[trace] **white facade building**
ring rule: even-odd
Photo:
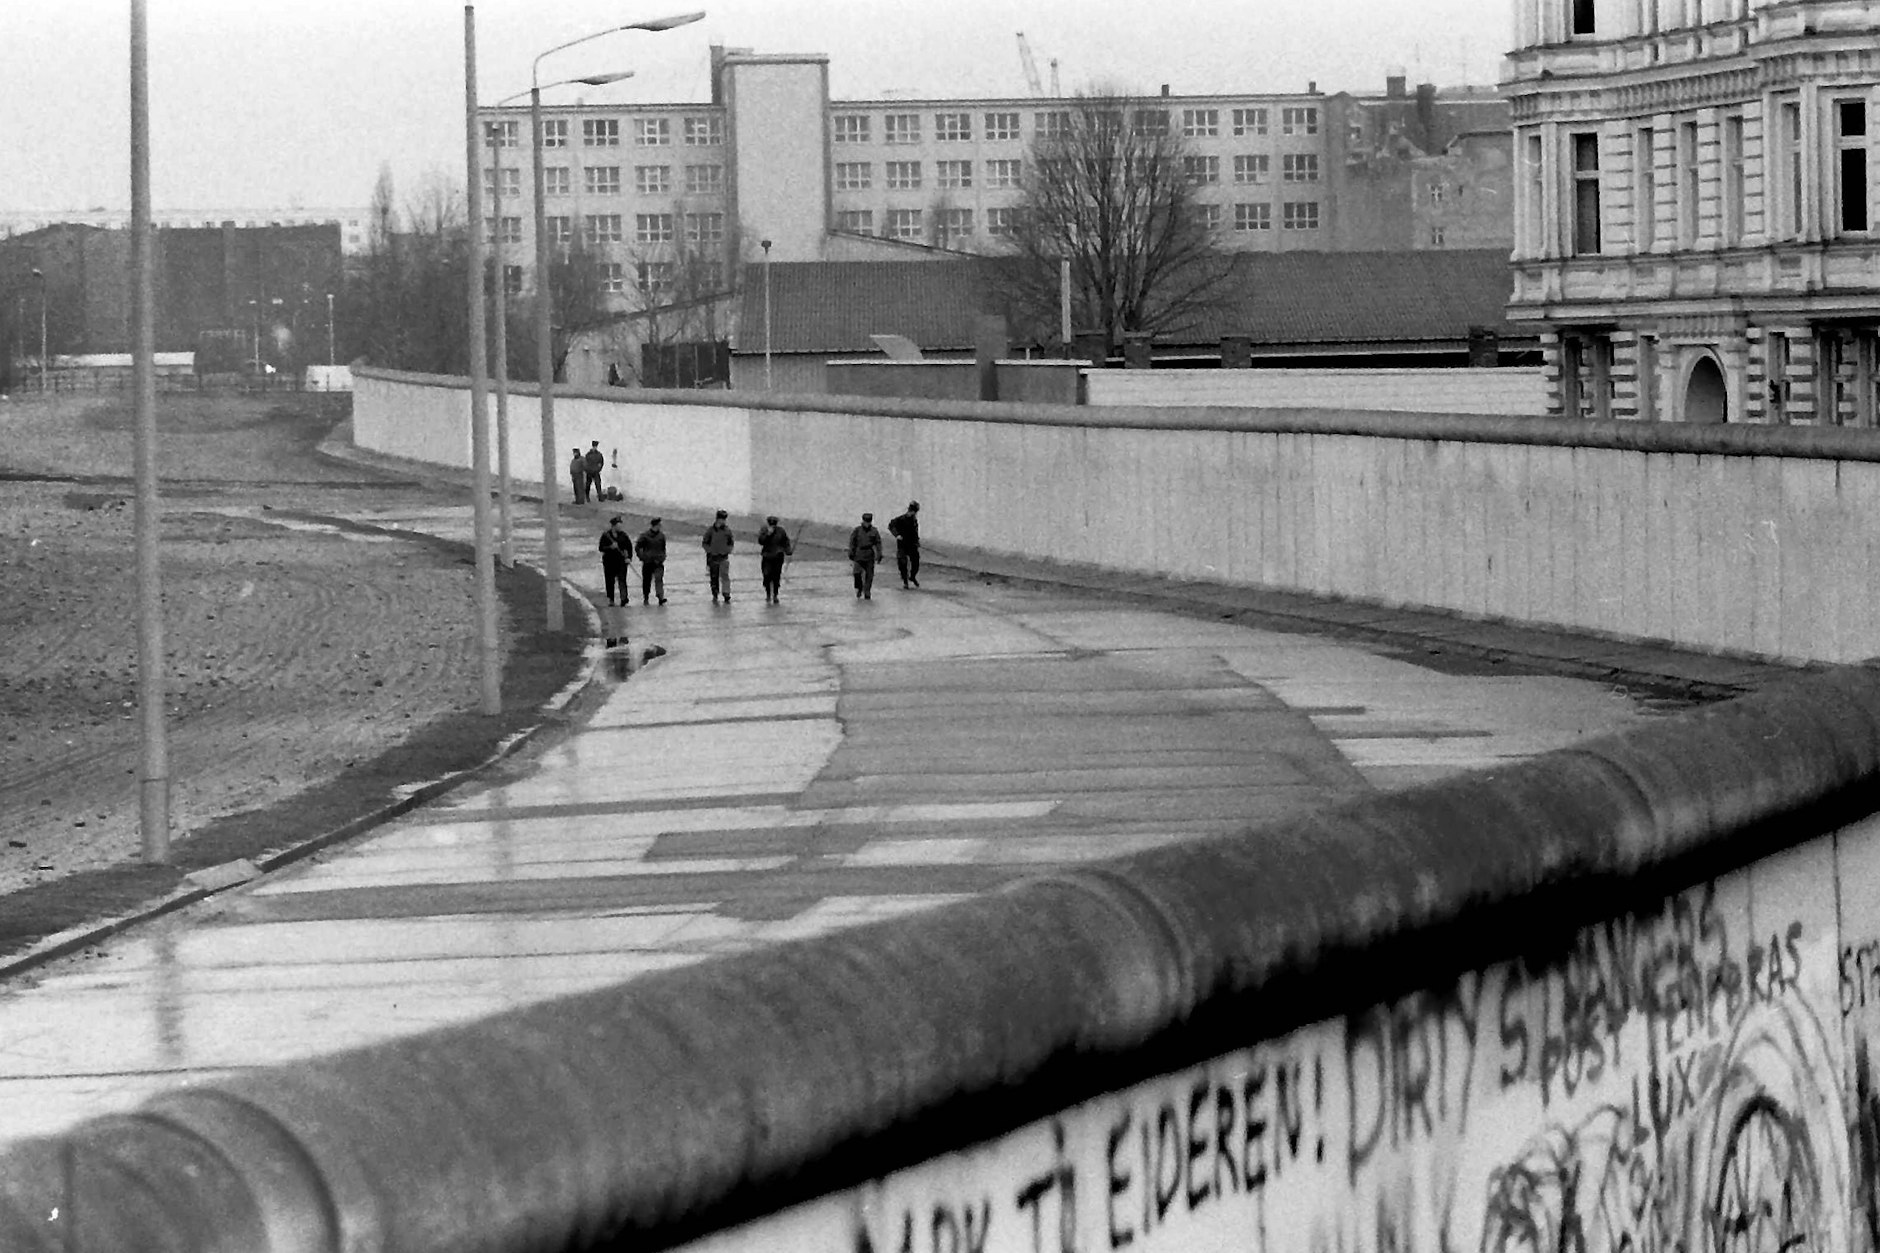
[[[1875,425],[1880,416],[1880,195],[1880,8],[1867,0],[1515,0],[1515,37],[1502,80],[1513,111],[1516,202],[1515,281],[1509,319],[1541,328],[1552,412],[1591,418]]]

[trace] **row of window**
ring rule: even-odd
[[[882,237],[917,241],[926,238],[926,210],[894,208],[884,211]],[[935,236],[950,240],[971,237],[975,232],[975,210],[954,208],[933,209],[933,227]],[[1233,204],[1232,229],[1237,232],[1271,231],[1274,223],[1272,203],[1266,202]],[[1319,230],[1321,222],[1319,201],[1289,201],[1281,204],[1281,228],[1292,231]],[[987,236],[1011,236],[1018,231],[1020,208],[989,208],[983,212]],[[836,215],[836,229],[861,234],[876,234],[876,213],[872,210],[840,210]],[[1215,204],[1196,205],[1203,224],[1210,230],[1221,230],[1227,227],[1226,206]]]
[[[644,294],[663,295],[674,291],[680,276],[679,263],[672,261],[648,261],[634,264],[632,270],[636,288]],[[694,258],[687,263],[692,279],[692,290],[699,294],[724,290],[724,271],[722,261]],[[628,266],[617,262],[598,262],[596,268],[601,289],[608,294],[623,294],[627,289]],[[503,268],[504,286],[509,295],[520,295],[524,289],[524,266],[507,264]]]
[[[725,236],[725,214],[713,213],[654,213],[634,215],[633,241],[637,244],[663,244],[676,242],[682,218],[685,242],[703,245],[723,244]],[[583,238],[590,244],[625,242],[624,216],[619,214],[589,214],[581,219]],[[573,241],[574,219],[564,215],[549,215],[546,222],[551,245],[568,247]],[[522,237],[522,218],[506,216],[501,219],[501,241],[520,244]],[[486,236],[490,242],[497,242],[498,230],[495,220],[485,218]]]
[[[692,146],[721,146],[724,142],[724,120],[720,115],[685,116],[680,121],[680,132],[684,144]],[[635,144],[641,146],[667,146],[673,142],[673,118],[656,116],[633,119],[632,132]],[[618,147],[621,141],[620,119],[598,118],[581,120],[581,144],[590,147]],[[520,124],[518,120],[505,119],[486,123],[486,142],[495,147],[514,148],[519,146]],[[547,148],[569,147],[570,124],[568,119],[545,119],[542,124],[542,147]]]
[[[684,166],[685,193],[691,195],[718,195],[724,192],[724,166],[716,164]],[[672,192],[672,167],[663,165],[634,166],[635,190],[639,195],[662,195]],[[588,166],[583,169],[584,189],[588,195],[618,195],[621,191],[621,168],[617,166]],[[544,185],[547,196],[571,195],[571,170],[564,166],[551,166],[544,169]],[[521,196],[521,169],[505,168],[500,171],[503,198]],[[485,168],[484,175],[485,196],[495,196],[497,171]]]
[[[1632,133],[1632,245],[1635,251],[1650,251],[1658,241],[1660,147],[1668,148],[1674,242],[1678,248],[1691,248],[1710,236],[1727,248],[1744,242],[1749,204],[1744,114],[1731,112],[1719,120],[1714,163],[1695,117],[1678,119],[1663,143],[1653,127],[1637,127]],[[1871,228],[1867,102],[1861,98],[1828,101],[1831,153],[1824,183],[1832,198],[1823,217],[1835,234],[1866,234]],[[1775,239],[1805,236],[1805,155],[1800,101],[1779,101],[1763,141],[1764,234]],[[1570,255],[1593,255],[1602,251],[1601,133],[1587,130],[1566,135],[1570,194],[1566,205],[1565,240]],[[1526,237],[1540,240],[1541,209],[1546,191],[1541,136],[1526,138],[1527,185],[1524,209]],[[1708,178],[1720,183],[1716,220],[1707,224],[1701,213]]]
[[[835,166],[835,190],[840,191],[866,191],[874,187],[874,162],[838,162]],[[1259,185],[1270,179],[1270,157],[1266,154],[1245,154],[1232,157],[1233,182],[1237,185]],[[972,160],[943,160],[935,163],[936,186],[945,189],[969,189],[975,186]],[[922,163],[917,161],[886,161],[884,185],[890,190],[919,190],[923,185]],[[1315,154],[1287,154],[1282,156],[1282,180],[1289,183],[1310,183],[1320,181],[1319,157]],[[1012,189],[1020,186],[1023,171],[1020,159],[985,161],[985,189]],[[1221,159],[1216,156],[1184,156],[1182,173],[1194,185],[1218,184],[1221,180]]]
[[[1266,136],[1269,132],[1271,111],[1266,107],[1229,108],[1194,108],[1179,110],[1179,120],[1167,109],[1140,109],[1129,112],[1133,127],[1147,133],[1169,133],[1177,127],[1184,138],[1215,138],[1225,129],[1234,136]],[[923,143],[923,114],[910,112],[881,115],[881,142],[892,145]],[[932,114],[932,138],[938,142],[973,142],[975,115],[968,112],[940,112]],[[833,141],[851,144],[875,142],[875,115],[860,113],[836,113],[833,118]],[[979,115],[983,128],[979,133],[986,142],[1022,141],[1021,113],[996,111]],[[1316,106],[1290,106],[1279,109],[1281,135],[1317,135],[1320,113]],[[1063,136],[1072,131],[1072,111],[1052,110],[1033,114],[1034,134],[1047,138]],[[1104,110],[1087,115],[1091,123],[1121,128],[1124,114],[1119,110]]]

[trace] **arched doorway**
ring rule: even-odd
[[[1683,409],[1683,421],[1695,423],[1722,423],[1728,421],[1728,396],[1724,376],[1715,358],[1706,353],[1699,356],[1693,364],[1686,381]]]

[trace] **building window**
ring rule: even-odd
[[[992,112],[985,114],[985,137],[987,141],[1014,141],[1021,138],[1019,116],[1018,112]]]
[[[866,115],[840,114],[833,118],[833,133],[834,143],[868,143],[871,137],[870,117]]]
[[[1724,117],[1722,142],[1723,152],[1723,219],[1722,224],[1723,244],[1734,247],[1742,241],[1744,231],[1745,196],[1744,119],[1740,113]]]
[[[921,136],[920,119],[919,114],[889,114],[884,117],[884,142],[888,144],[919,144]]]
[[[1083,116],[1086,127],[1100,136],[1110,136],[1120,133],[1123,129],[1123,114],[1121,110],[1105,110],[1086,110]]]
[[[1022,161],[1018,159],[994,159],[986,162],[986,187],[997,189],[1007,189],[1019,187],[1022,177]]]
[[[1233,136],[1264,136],[1268,134],[1269,122],[1267,108],[1234,108],[1231,114],[1232,132]]]
[[[721,244],[724,239],[724,229],[725,215],[721,212],[689,213],[685,215],[687,241],[694,244],[709,245]]]
[[[1649,252],[1655,243],[1656,192],[1654,131],[1650,128],[1641,128],[1636,132],[1633,150],[1634,197],[1634,228],[1637,251]]]
[[[689,146],[718,146],[724,143],[723,118],[717,114],[705,116],[686,116],[683,121],[683,133],[684,143]]]
[[[1571,0],[1571,33],[1575,35],[1590,35],[1595,33],[1595,0]]]
[[[886,163],[886,187],[891,190],[914,190],[921,188],[921,164],[917,161],[891,161]]]
[[[643,295],[664,295],[669,293],[674,285],[676,266],[672,260],[642,261],[637,267],[637,287]]]
[[[1287,154],[1282,157],[1282,179],[1286,182],[1316,182],[1319,178],[1318,154]]]
[[[1071,130],[1070,114],[1065,111],[1038,112],[1035,116],[1035,127],[1038,137],[1048,139],[1058,139],[1067,136]]]
[[[1839,230],[1844,233],[1867,232],[1869,220],[1866,131],[1867,106],[1864,100],[1839,100],[1834,102],[1837,157],[1836,179],[1837,219]]]
[[[1427,190],[1428,201],[1432,205],[1437,205],[1443,202],[1445,194],[1445,186],[1440,183],[1431,183]]]
[[[551,246],[566,247],[573,243],[573,221],[571,217],[563,215],[548,216],[546,222]]]
[[[1238,232],[1259,231],[1269,231],[1272,226],[1271,203],[1238,203],[1234,205],[1234,230]]]
[[[1315,135],[1318,131],[1318,108],[1310,106],[1299,106],[1282,108],[1282,135]]]
[[[1783,222],[1785,233],[1791,237],[1800,237],[1803,232],[1803,161],[1800,106],[1798,101],[1781,102],[1778,108],[1779,157],[1783,175]]]
[[[670,192],[670,166],[658,165],[656,166],[635,166],[636,190],[640,195],[662,195]]]
[[[523,286],[524,267],[518,264],[504,264],[503,269],[503,278],[505,293],[512,296],[521,294]]]
[[[618,195],[621,187],[619,166],[589,166],[584,168],[585,189],[589,195]]]
[[[613,147],[619,145],[619,123],[617,119],[585,119],[582,124],[583,130],[583,145],[591,147]]]
[[[839,191],[856,191],[869,190],[872,186],[872,162],[837,162],[835,166],[835,188]]]
[[[1432,225],[1429,230],[1429,245],[1434,248],[1442,248],[1445,243],[1445,228],[1440,225]]]
[[[1195,207],[1198,222],[1203,229],[1211,232],[1220,230],[1223,222],[1223,207],[1217,203],[1197,203]]]
[[[922,211],[918,209],[889,209],[887,215],[885,236],[895,239],[918,241],[922,238]]]
[[[1600,199],[1598,134],[1591,132],[1570,134],[1572,158],[1573,192],[1572,249],[1575,256],[1597,254],[1600,250]]]
[[[504,215],[501,220],[501,243],[521,244],[523,238],[521,217]]]
[[[1215,156],[1184,156],[1182,160],[1183,176],[1193,185],[1214,184],[1219,182],[1219,158]]]
[[[951,241],[971,237],[973,233],[973,213],[971,209],[957,208],[945,208],[936,211],[935,229],[938,243],[944,247]]]
[[[623,264],[616,262],[602,262],[599,267],[602,291],[609,294],[622,294],[624,290],[624,273]]]
[[[564,166],[544,167],[544,182],[546,195],[570,195],[570,169]]]
[[[937,162],[937,184],[940,188],[951,189],[966,189],[972,187],[972,162],[965,160],[945,160]]]
[[[1365,145],[1366,131],[1364,124],[1361,120],[1351,120],[1347,126],[1347,147],[1352,148],[1360,148]]]
[[[1136,110],[1133,116],[1133,123],[1136,130],[1142,134],[1159,136],[1168,134],[1170,122],[1168,110]]]
[[[500,170],[501,194],[505,197],[517,197],[521,195],[520,168],[504,168]],[[486,168],[484,172],[484,187],[486,197],[496,197],[498,190],[498,171]]]
[[[690,195],[721,195],[724,188],[724,166],[717,164],[686,165],[686,192]]]
[[[1698,124],[1694,121],[1686,121],[1678,124],[1676,153],[1679,164],[1678,185],[1678,230],[1679,246],[1688,248],[1694,245],[1699,235],[1699,204],[1700,170],[1698,166]],[[1579,170],[1576,157],[1576,179]]]
[[[1544,151],[1543,138],[1537,134],[1526,136],[1521,220],[1519,224],[1519,233],[1528,255],[1545,255],[1547,242],[1543,239],[1544,206]]]
[[[640,244],[653,244],[674,242],[674,215],[668,213],[636,214],[635,243]]]
[[[1283,228],[1287,230],[1312,231],[1319,229],[1319,203],[1315,201],[1287,201],[1283,207]]]
[[[566,119],[549,119],[542,122],[542,147],[547,148],[562,148],[568,145],[568,125]]]
[[[836,225],[838,230],[848,232],[862,234],[873,234],[874,229],[873,214],[872,210],[843,210],[836,213]]]
[[[610,215],[585,215],[584,226],[587,240],[590,244],[617,243],[622,241],[622,216],[618,214]]]
[[[1017,233],[1020,209],[1013,207],[986,209],[986,231],[989,236],[1009,237]]]
[[[1183,109],[1182,114],[1182,133],[1184,137],[1194,138],[1217,137],[1219,130],[1219,111],[1215,109]]]
[[[486,143],[502,148],[512,149],[519,146],[519,122],[515,120],[501,120],[486,124]]]
[[[1235,185],[1255,185],[1265,183],[1270,175],[1270,156],[1266,154],[1244,154],[1233,157],[1233,171]]]
[[[972,139],[970,113],[937,113],[934,118],[935,124],[935,140],[941,142],[968,142]]]
[[[670,145],[670,119],[663,117],[636,119],[636,144],[642,146]]]

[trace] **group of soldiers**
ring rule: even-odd
[[[663,577],[667,554],[667,536],[662,530],[662,518],[652,517],[646,530],[632,538],[623,527],[623,518],[616,514],[600,537],[599,546],[609,606],[630,604],[629,572],[632,559],[637,557],[641,565],[642,604],[667,604]],[[875,567],[886,558],[881,534],[873,524],[873,512],[863,512],[860,524],[851,531],[847,550],[857,599],[872,599]],[[794,542],[776,515],[770,515],[756,534],[766,603],[780,603],[782,575],[786,562],[794,554]],[[728,560],[737,542],[722,508],[701,538],[713,603],[732,601]],[[904,588],[919,587],[920,547],[917,501],[911,501],[903,514],[890,521],[888,530],[895,537],[897,566]]]

